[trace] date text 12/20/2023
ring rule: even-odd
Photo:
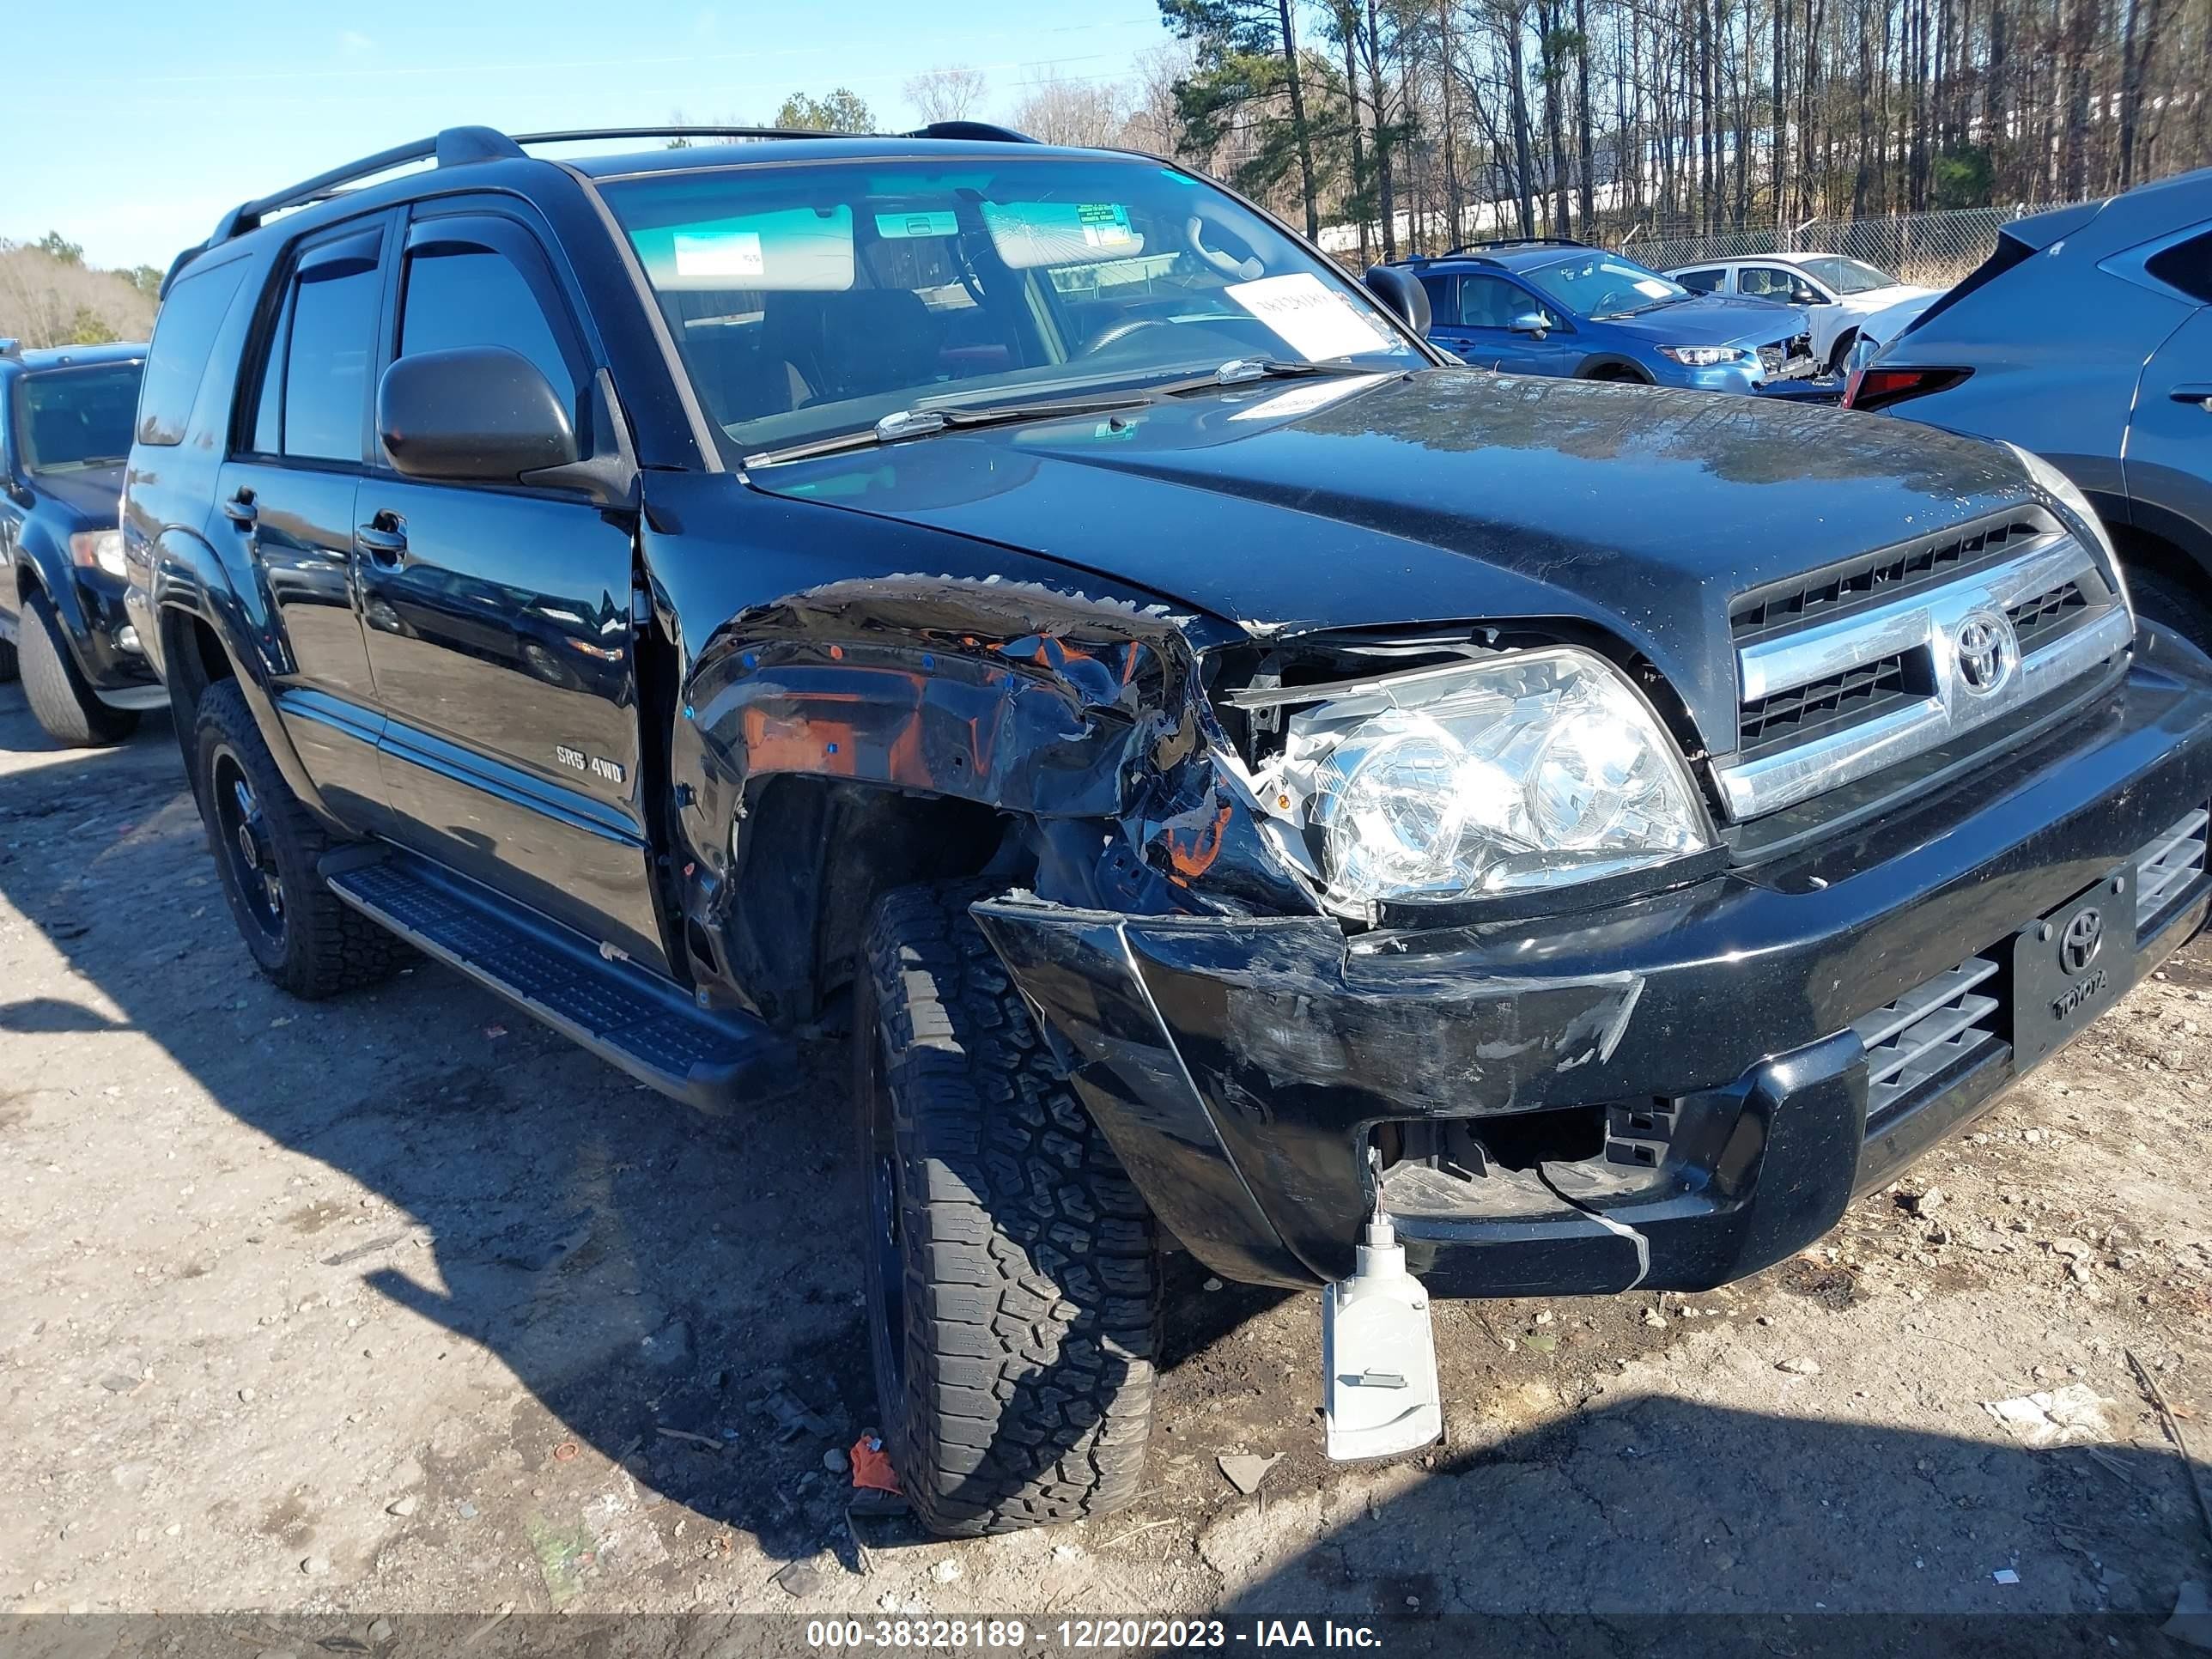
[[[1248,1648],[1381,1649],[1381,1633],[1370,1626],[1301,1620],[1258,1620],[1234,1624],[1220,1620],[1073,1619],[1031,1627],[1018,1619],[936,1619],[811,1620],[805,1628],[805,1643],[813,1649],[963,1650],[1057,1652]]]

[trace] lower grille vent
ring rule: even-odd
[[[2148,938],[2171,909],[2207,872],[2208,830],[2212,828],[2212,813],[2200,809],[2185,817],[2144,848],[2137,862],[2136,915],[2139,938]]]
[[[1996,962],[1976,956],[1852,1024],[1866,1049],[1869,1066],[1868,1126],[1869,1134],[1947,1085],[1963,1063],[2003,1042],[1999,1032],[1998,1000],[1977,991],[1998,973]]]

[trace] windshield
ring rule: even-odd
[[[118,464],[126,459],[131,442],[143,363],[134,362],[35,371],[21,377],[16,394],[15,426],[19,454],[25,470],[33,473],[54,473]]]
[[[1690,299],[1692,292],[1680,284],[1625,258],[1607,253],[1596,253],[1521,273],[1531,283],[1572,313],[1592,320],[1636,313]]]
[[[1841,256],[1818,256],[1797,258],[1794,263],[1832,291],[1840,295],[1853,295],[1896,285],[1896,278],[1870,265]]]
[[[994,156],[941,161],[872,160],[678,172],[609,183],[604,192],[641,263],[699,399],[737,457],[866,428],[896,410],[1122,387],[1203,374],[1238,358],[1408,368],[1428,362],[1358,286],[1225,195],[1171,167],[1120,157]]]

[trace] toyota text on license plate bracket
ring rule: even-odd
[[[2134,927],[2132,872],[2125,870],[2107,878],[2014,936],[2012,965],[2014,992],[2014,1044],[2015,1073],[2024,1072],[2073,1037],[2118,1001],[2130,983]]]

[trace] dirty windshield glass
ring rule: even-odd
[[[892,411],[1144,386],[1253,358],[1406,368],[1425,362],[1357,287],[1223,193],[1156,161],[1047,155],[926,161],[863,160],[772,167],[691,170],[610,183],[605,193],[639,257],[701,402],[736,457],[868,427]]]

